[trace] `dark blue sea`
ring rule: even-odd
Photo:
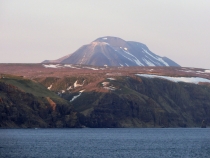
[[[181,158],[210,158],[210,128],[203,129],[199,128],[159,128],[161,129],[153,128],[150,129],[146,128],[121,128],[99,129],[84,128],[80,129],[0,129],[0,158],[8,158],[12,157],[17,158],[48,158],[58,157],[65,158],[67,157],[72,158],[145,158],[168,158],[172,157]]]

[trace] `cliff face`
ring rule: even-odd
[[[23,75],[27,75],[27,77],[21,77],[2,74],[0,80],[0,127],[79,127],[83,126],[90,127],[202,127],[210,127],[210,75],[209,70],[189,68],[155,67],[123,67],[89,67],[82,65],[61,65],[57,64],[43,65],[34,65],[3,65],[3,71]],[[18,66],[18,71],[13,71]],[[179,82],[174,80],[182,80]],[[28,71],[33,68],[33,71]],[[189,81],[193,83],[186,83]]]
[[[0,81],[0,128],[17,128],[22,127],[20,128],[47,127],[78,127],[79,125],[76,112],[73,111],[71,105],[67,102],[58,97],[51,92],[46,89],[46,96],[41,94],[36,96],[32,93],[29,93],[23,90],[25,86],[25,89],[29,88],[24,85],[25,84],[31,85],[35,85],[38,87],[31,87],[31,89],[35,88],[34,94],[39,93],[38,89],[39,91],[44,89],[36,88],[42,86],[37,83],[33,83],[33,81],[26,80],[22,79],[15,79],[10,76]],[[13,82],[13,84],[19,83],[18,87],[4,82]],[[23,89],[18,88],[22,86]]]
[[[109,93],[89,93],[81,95],[81,98],[74,101],[73,104],[78,110],[88,117],[82,120],[87,126],[94,127],[200,127],[203,120],[210,123],[210,89],[209,87],[183,83],[175,83],[158,79],[142,79],[142,80],[130,78],[126,78],[121,84],[112,82],[114,86],[118,85],[120,89]]]
[[[112,78],[99,78],[97,83],[95,78],[88,77],[77,80],[80,86],[81,87],[73,87],[73,78],[57,79],[47,78],[41,82],[43,83],[54,82],[54,91],[59,91],[60,87],[63,87],[68,84],[72,84],[72,89],[61,94],[61,97],[71,102],[75,109],[76,110],[81,113],[80,118],[80,123],[88,127],[200,127],[203,120],[205,120],[209,126],[210,120],[210,87],[207,85],[201,85],[181,82],[177,83],[161,79],[152,79],[136,76],[120,76]],[[84,79],[86,84],[82,85]]]

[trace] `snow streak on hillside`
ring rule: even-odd
[[[162,76],[157,75],[143,74],[136,74],[137,76],[149,78],[157,78],[164,79],[174,82],[181,82],[192,83],[196,84],[204,82],[202,83],[210,83],[210,80],[208,79],[197,77],[178,77]]]

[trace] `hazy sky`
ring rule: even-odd
[[[158,55],[167,57],[173,60],[182,66],[189,67],[210,68],[210,0],[118,0],[0,0],[0,63],[36,63],[41,62],[46,59],[56,59],[68,54],[71,54],[84,44],[87,44],[99,37],[106,36],[116,36],[128,41],[130,40],[140,42],[146,44],[151,51]]]

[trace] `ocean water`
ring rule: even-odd
[[[138,128],[112,128],[108,129],[104,128],[98,129],[100,128],[84,128],[82,129],[0,129],[0,158],[8,158],[12,157],[17,158],[42,158],[40,157],[47,158],[59,157],[63,158],[67,157],[72,158],[145,158],[168,158],[172,157],[183,158],[210,158],[210,128],[203,129],[199,128],[162,128],[158,129]]]

